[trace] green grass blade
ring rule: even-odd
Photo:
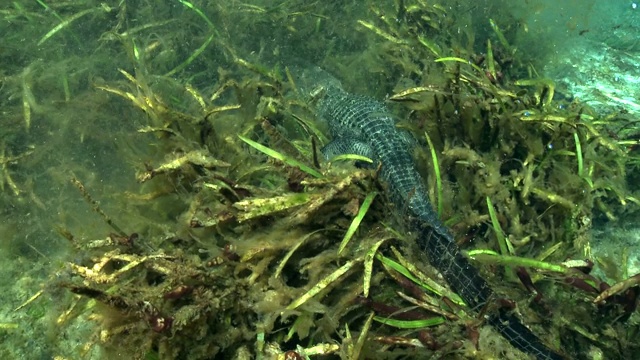
[[[182,63],[164,75],[166,76],[170,76],[184,69],[196,59],[199,55],[203,53],[210,43],[214,40],[215,36],[218,36],[218,33],[213,23],[202,10],[197,7],[191,3],[187,1],[183,0],[177,0],[181,3],[186,7],[192,10],[205,21],[213,33],[207,39],[199,48],[195,50],[193,54]]]
[[[482,249],[467,251],[467,255],[474,260],[492,264],[499,264],[507,266],[514,266],[512,267],[520,266],[528,268],[532,268],[550,272],[565,274],[569,273],[569,269],[563,265],[559,265],[537,260],[536,259],[505,255],[501,255],[492,250]]]
[[[356,265],[362,261],[362,259],[355,259],[347,262],[339,268],[332,273],[328,275],[305,293],[296,299],[285,308],[288,310],[293,310],[297,308],[318,294],[336,281]]]
[[[93,8],[91,9],[87,9],[79,12],[71,16],[65,20],[60,23],[52,29],[39,40],[37,44],[39,46],[41,45],[57,33],[68,26],[74,21],[86,15],[97,11],[102,8]]]
[[[487,196],[486,200],[489,213],[493,228],[497,238],[501,254],[506,255],[512,254],[513,250],[510,245],[506,238],[499,222],[497,216],[495,209],[490,198]]]
[[[360,334],[355,344],[351,349],[352,350],[350,356],[347,358],[357,360],[361,358],[362,351],[366,342],[369,338],[369,330],[373,321],[374,317],[375,317],[373,311],[368,317],[361,329]]]
[[[490,18],[489,21],[492,29],[498,38],[498,39],[500,43],[508,53],[513,54],[513,51],[510,46],[503,33],[494,20]]]
[[[495,67],[495,63],[494,59],[492,46],[491,41],[489,38],[487,41],[487,50],[486,61],[489,73],[493,78],[493,79],[497,79],[497,75]]]
[[[49,12],[61,22],[64,22],[64,19],[54,10],[49,7],[44,1],[40,0],[36,0],[36,2],[40,4],[45,10],[47,12]]]
[[[576,154],[578,165],[578,176],[583,177],[584,168],[582,152],[580,140],[577,132],[573,134],[576,148]]]
[[[442,295],[437,290],[422,281],[416,277],[407,269],[399,263],[393,260],[378,253],[376,256],[377,259],[386,266],[398,272],[416,284],[433,293],[438,295]]]
[[[373,264],[375,259],[378,252],[379,247],[385,242],[393,238],[385,238],[375,243],[367,252],[364,259],[363,284],[363,293],[364,297],[368,297],[371,284],[371,280],[373,273]]]
[[[237,136],[246,143],[257,150],[271,157],[281,161],[290,166],[297,167],[302,171],[314,177],[318,178],[322,178],[323,176],[320,172],[294,159],[288,157],[276,151],[240,135]]]
[[[443,191],[441,175],[440,171],[439,164],[435,148],[430,138],[425,131],[425,137],[428,143],[433,163],[434,172],[435,172],[436,179],[437,213],[439,218],[441,218],[443,213]]]
[[[340,154],[330,159],[330,162],[341,161],[347,161],[351,160],[356,161],[361,161],[372,164],[373,160],[365,156],[354,154]]]
[[[481,74],[484,74],[484,71],[477,65],[468,60],[462,59],[464,58],[454,57],[443,57],[435,60],[435,62],[458,62],[472,66],[473,68]]]
[[[344,249],[347,245],[355,233],[373,201],[377,194],[377,192],[370,192],[366,197],[361,205],[357,215],[353,220],[344,237],[339,247],[338,254],[341,254]]]
[[[165,74],[165,76],[170,76],[184,69],[192,63],[198,56],[204,52],[204,51],[213,40],[215,35],[211,35],[193,54],[182,63],[177,66],[173,69]]]
[[[204,12],[190,2],[183,0],[177,0],[185,6],[191,9],[199,15],[208,25],[211,29],[215,30],[215,27],[211,20],[204,13]]]
[[[375,316],[373,320],[380,323],[398,328],[405,329],[416,329],[435,326],[445,323],[444,317],[436,317],[428,319],[416,320],[400,320],[387,318],[385,317]]]

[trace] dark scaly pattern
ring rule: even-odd
[[[339,81],[319,68],[307,70],[303,82],[307,85],[303,91],[309,91],[309,82],[316,80],[315,99],[317,116],[328,124],[333,140],[323,151],[324,155],[329,158],[335,155],[346,153],[354,153],[371,157],[375,163],[381,165],[380,176],[387,186],[390,198],[405,218],[407,227],[417,235],[417,243],[426,254],[432,265],[439,270],[450,285],[473,310],[478,311],[491,299],[492,291],[479,273],[460,252],[450,231],[440,222],[429,201],[423,179],[416,170],[411,156],[408,151],[405,139],[395,126],[395,122],[384,104],[368,97],[346,93],[342,88]],[[504,308],[489,316],[488,321],[513,345],[524,352],[533,355],[538,359],[563,359],[563,357],[545,346],[541,340]]]

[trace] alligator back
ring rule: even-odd
[[[376,166],[380,166],[380,177],[385,184],[390,198],[403,217],[407,229],[416,234],[418,246],[427,256],[431,264],[439,270],[450,285],[473,310],[478,311],[485,306],[493,294],[488,284],[458,248],[451,233],[439,220],[428,198],[427,191],[422,178],[415,167],[404,136],[395,126],[395,121],[384,104],[371,98],[346,92],[338,80],[320,68],[306,69],[300,77],[300,92],[314,102],[317,118],[327,123],[333,140],[322,150],[325,157],[330,158],[336,155],[350,153],[370,157]],[[489,322],[516,347],[527,353],[535,355],[537,359],[560,359],[564,358],[548,348],[527,328],[515,316],[502,309],[489,316]]]

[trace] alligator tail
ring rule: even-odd
[[[417,234],[417,242],[419,246],[426,254],[431,264],[440,271],[445,279],[454,291],[473,309],[477,312],[481,311],[493,297],[493,292],[486,281],[480,276],[479,272],[460,251],[449,235],[439,234],[433,227],[413,224]],[[561,360],[566,358],[555,352],[548,347],[513,314],[503,307],[495,311],[489,312],[487,321],[516,348],[527,354],[533,355],[539,360]]]

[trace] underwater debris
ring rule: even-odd
[[[176,171],[186,165],[190,165],[202,167],[210,169],[214,169],[222,167],[228,167],[232,165],[212,157],[209,153],[203,150],[194,150],[184,154],[179,154],[173,159],[155,168],[149,168],[144,172],[137,175],[137,180],[142,183],[151,179],[160,174],[169,173]]]
[[[0,180],[0,192],[5,192],[5,186],[9,187],[15,196],[20,195],[23,191],[21,190],[13,179],[10,173],[10,165],[16,163],[20,160],[24,158],[33,154],[34,150],[29,150],[15,156],[7,155],[7,151],[6,146],[3,145],[2,151],[0,153],[0,170],[2,177]]]

